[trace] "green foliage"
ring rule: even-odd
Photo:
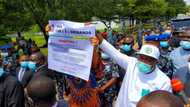
[[[0,34],[16,32],[21,32],[28,29],[33,23],[33,21],[32,21],[30,16],[24,7],[22,1],[20,0],[1,0],[0,11],[1,9],[0,14],[1,18],[0,21],[1,25],[0,26]]]
[[[184,0],[165,0],[169,3],[168,4],[169,9],[173,8],[172,12],[173,10],[173,14],[174,12],[176,17],[177,14],[183,14],[187,12],[186,5]],[[175,13],[174,11],[175,9]]]
[[[167,6],[168,6],[167,2],[164,1],[166,0],[144,0],[140,1],[140,0],[136,2],[136,5],[134,13],[135,17],[140,20],[147,20],[157,18],[165,15],[165,14],[167,10]]]
[[[0,35],[2,34],[27,31],[28,30],[32,32],[31,28],[35,30],[32,31],[37,32],[39,31],[43,32],[46,42],[48,37],[45,31],[45,27],[48,23],[49,20],[57,20],[62,19],[76,21],[91,21],[92,17],[96,17],[98,19],[103,22],[108,21],[115,19],[127,18],[132,19],[136,19],[141,21],[160,18],[167,17],[168,19],[177,15],[177,14],[186,12],[187,10],[184,0],[0,0],[0,18],[1,16],[0,23]]]
[[[31,32],[32,33],[36,32],[40,32],[40,29],[38,25],[36,24],[32,26],[31,26],[27,32]]]
[[[11,38],[6,36],[0,36],[0,45],[4,45],[11,41]]]

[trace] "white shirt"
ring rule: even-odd
[[[21,67],[18,74],[18,79],[21,83],[22,81],[22,80],[26,71],[26,68],[23,68]]]
[[[126,73],[122,83],[118,97],[116,103],[115,107],[136,107],[136,105],[141,98],[144,91],[148,91],[151,92],[157,90],[165,90],[170,92],[172,91],[171,88],[170,79],[161,71],[160,71],[157,66],[156,68],[152,73],[148,74],[143,74],[140,72],[139,71],[137,65],[138,60],[136,58],[130,57],[121,53],[117,50],[105,40],[103,40],[101,46],[100,44],[100,48],[114,60],[122,67],[125,69],[126,69]]]

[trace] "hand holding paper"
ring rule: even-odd
[[[62,20],[64,21],[50,21],[49,24],[54,27],[53,28],[49,33],[50,37],[48,43],[48,68],[53,70],[80,78],[86,80],[90,79],[89,78],[91,67],[92,58],[93,52],[93,47],[90,42],[88,38],[92,38],[95,33],[95,28],[93,27],[89,27],[81,26],[84,24],[74,22],[70,22],[66,21]],[[99,43],[98,39],[92,39],[92,40],[94,44],[98,44]]]
[[[95,46],[96,46],[102,43],[103,39],[104,38],[100,35],[102,34],[98,34],[98,35],[91,38],[90,39],[92,45]]]
[[[94,47],[95,46],[99,45],[99,41],[100,42],[98,38],[95,36],[91,38],[90,39],[91,43]]]

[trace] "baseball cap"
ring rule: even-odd
[[[141,49],[140,48],[140,52],[138,52],[138,54],[143,55],[145,55],[153,58],[158,60],[160,55],[159,49],[155,46],[153,45],[143,45]]]
[[[172,34],[164,33],[159,35],[159,40],[161,41],[162,40],[169,39],[171,35]]]
[[[148,36],[146,36],[144,37],[145,41],[159,41],[159,35],[152,34]]]

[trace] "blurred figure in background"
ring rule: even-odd
[[[107,27],[106,29],[105,27],[104,32],[102,32],[102,35],[104,39],[107,39],[108,37]]]
[[[138,29],[137,41],[138,45],[138,49],[141,49],[143,42],[143,36],[144,32],[141,26],[143,25],[141,25]]]
[[[174,67],[176,72],[174,73],[173,78],[176,78],[181,80],[184,84],[188,83],[188,82],[190,79],[189,65],[190,49],[190,35],[183,34],[185,35],[182,35],[178,37],[180,40],[180,47],[177,48],[170,53],[170,58],[171,58],[173,62],[175,67]]]
[[[108,37],[107,38],[108,42],[114,46],[115,46],[118,38],[117,37],[117,32],[114,30],[110,30],[108,33]]]
[[[115,99],[119,91],[119,87],[120,87],[118,83],[119,76],[120,76],[118,72],[119,72],[118,66],[116,66],[116,65],[108,55],[102,52],[101,55],[102,60],[104,65],[105,65],[104,73],[104,77],[101,79],[97,81],[98,85],[97,91],[98,91],[100,95],[101,107],[111,107],[113,106],[113,102]]]
[[[0,107],[24,107],[24,90],[22,86],[17,80],[16,78],[12,76],[7,72],[5,71],[2,60],[0,57]]]

